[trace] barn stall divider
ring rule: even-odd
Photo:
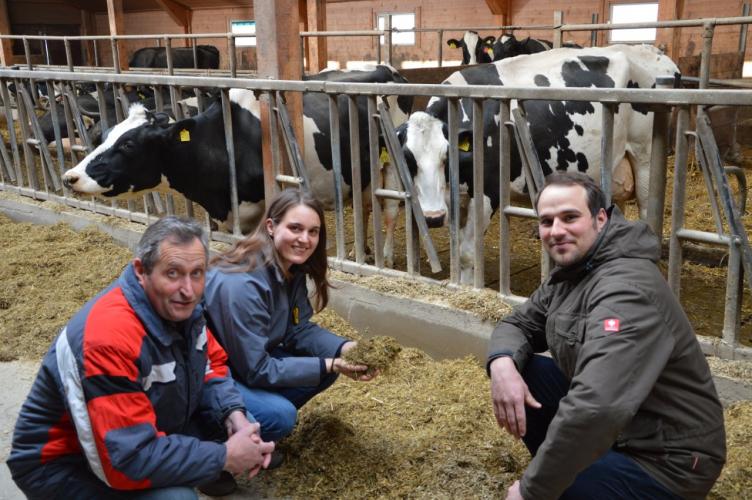
[[[28,117],[19,109],[19,119],[13,119],[7,86],[10,82],[22,89],[27,80],[73,85],[77,82],[103,84],[179,88],[213,88],[221,90],[223,104],[228,102],[227,94],[230,88],[251,88],[263,98],[282,106],[277,95],[293,92],[320,92],[330,96],[330,116],[337,116],[335,95],[345,94],[351,97],[365,96],[368,100],[371,169],[378,165],[380,150],[375,145],[378,141],[380,121],[384,123],[382,95],[439,96],[449,99],[449,190],[450,276],[447,283],[434,280],[420,269],[417,245],[408,246],[408,252],[414,254],[406,271],[383,268],[383,248],[374,243],[374,265],[365,262],[365,251],[357,251],[354,260],[345,253],[341,176],[334,176],[337,199],[336,256],[329,258],[332,268],[359,275],[381,274],[409,278],[444,286],[459,286],[459,228],[458,135],[460,98],[472,99],[474,108],[481,109],[483,101],[491,99],[500,101],[499,121],[507,126],[500,129],[501,153],[498,161],[502,180],[499,187],[501,195],[499,257],[500,261],[499,294],[515,303],[525,298],[511,294],[509,231],[511,217],[535,217],[532,208],[511,204],[509,177],[511,134],[509,130],[512,100],[561,100],[599,102],[604,105],[603,124],[603,150],[607,156],[613,134],[613,110],[621,103],[651,104],[658,117],[668,113],[671,105],[679,109],[679,125],[677,129],[674,198],[674,208],[680,207],[682,192],[682,172],[686,172],[688,157],[688,137],[695,134],[688,129],[687,115],[691,106],[725,105],[738,106],[752,104],[752,92],[741,90],[630,89],[536,88],[453,86],[440,85],[363,84],[328,81],[293,82],[232,78],[38,71],[1,69],[0,74],[0,96],[5,106],[6,119],[21,130],[21,140],[15,135],[13,126],[8,127],[10,152],[4,142],[0,148],[2,181],[0,189],[41,200],[49,200],[69,206],[148,224],[154,215],[149,212],[77,199],[58,187],[54,179],[78,160],[73,153],[71,159],[46,157],[41,163],[56,162],[56,169],[43,168],[41,184],[36,169],[39,145],[29,133]],[[722,343],[704,338],[707,350],[726,357],[751,357],[751,349],[738,345],[739,296],[729,295]],[[682,230],[681,216],[674,210],[675,223],[671,235],[670,269],[681,269],[682,241],[691,240],[728,246],[733,254],[741,240],[733,235],[710,233],[697,234]],[[414,197],[405,186],[398,192],[372,190],[375,223],[370,230],[375,235],[381,235],[379,199],[394,197],[408,201],[406,228],[416,225]],[[476,288],[483,287],[485,248],[477,238],[473,283]],[[474,158],[475,196],[483,195],[482,158],[477,154]],[[729,266],[727,291],[741,284],[741,266]],[[232,241],[240,237],[239,227],[234,226],[232,234],[211,230],[212,238],[221,241]],[[665,158],[654,158],[653,175],[665,179]],[[365,228],[354,231],[355,247],[362,249],[366,242]],[[281,155],[276,153],[271,163],[275,177],[281,174]],[[233,175],[231,182],[233,197],[233,212],[238,220],[237,188]],[[481,113],[474,113],[473,129],[482,130]],[[419,233],[426,242],[431,236],[417,229],[409,239],[415,242]],[[654,143],[666,134],[664,127],[655,127]],[[482,203],[474,206],[476,222],[482,219]],[[229,107],[226,103],[223,108],[224,124],[230,123]],[[279,112],[271,114],[272,130],[277,130]],[[334,165],[340,164],[339,149],[333,144]],[[232,151],[232,134],[226,134],[228,152]],[[677,282],[673,273],[668,279],[678,294]],[[663,200],[663,193],[653,192],[650,199]],[[20,166],[22,155],[27,167],[25,178]],[[359,125],[352,119],[348,125],[355,132]],[[334,130],[339,125],[334,118],[330,124]],[[362,210],[361,201],[355,200],[356,209]],[[652,210],[662,213],[664,208],[655,206]],[[398,145],[392,144],[391,152],[396,153]]]

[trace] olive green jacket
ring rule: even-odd
[[[587,256],[572,266],[554,269],[549,279],[534,292],[530,299],[497,325],[491,337],[488,363],[499,356],[512,356],[520,372],[533,353],[549,350],[556,363],[571,383],[548,430],[545,439],[520,480],[523,498],[536,500],[558,498],[579,473],[612,448],[635,459],[649,474],[678,495],[687,498],[704,498],[718,477],[725,461],[725,435],[722,409],[706,361],[688,319],[655,263],[660,259],[659,241],[644,222],[627,222],[616,207],[611,209],[608,223]]]

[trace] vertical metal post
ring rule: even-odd
[[[74,67],[71,48],[70,41],[67,37],[64,40],[64,45],[66,57],[66,61],[69,71],[72,72],[74,71]]]
[[[233,222],[232,229],[234,235],[241,235],[240,227],[238,194],[235,156],[232,125],[231,106],[228,89],[221,89],[221,98],[224,130],[228,160],[230,179],[230,187],[231,203]]]
[[[594,48],[597,44],[597,36],[598,32],[596,30],[592,30],[590,33],[590,46]],[[598,20],[598,13],[592,13],[591,19],[591,23],[593,24],[597,24]]]
[[[60,125],[57,110],[57,104],[54,93],[55,90],[54,81],[47,81],[47,86],[48,96],[50,96],[49,103],[50,107],[49,110],[52,122],[58,162],[58,172],[62,179],[62,176],[65,170],[65,156],[62,144]],[[68,136],[71,146],[75,144],[73,131],[69,130],[68,132]]]
[[[359,119],[356,101],[356,96],[347,95],[348,107],[351,162],[352,181],[351,185],[352,189],[352,196],[354,227],[354,236],[356,261],[359,265],[365,262],[365,228],[363,223],[364,215],[362,195],[362,186],[360,156]],[[372,190],[375,179],[371,178],[371,184]]]
[[[28,109],[23,98],[24,88],[19,85],[20,80],[15,80],[16,84],[16,98],[19,126],[24,154],[24,159],[28,177],[29,185],[34,191],[39,190],[39,183],[36,174],[34,156],[28,141],[29,137],[29,113],[34,113],[33,109]]]
[[[740,246],[741,242],[738,237],[730,235],[729,248],[729,257],[727,271],[727,279],[724,306],[724,320],[722,332],[722,339],[725,346],[732,352],[739,342],[738,333],[740,328],[741,310],[744,280],[743,279],[742,254]]]
[[[277,175],[281,173],[283,168],[282,159],[280,152],[280,147],[279,132],[277,114],[274,112],[269,112],[269,128],[271,156],[271,172],[264,171],[265,180],[268,174],[272,174],[268,177],[272,181],[269,186],[273,186],[273,192],[266,192],[269,190],[265,188],[265,193],[267,206],[273,196],[278,190],[278,185],[276,182]],[[261,99],[267,99],[270,104],[270,108],[273,108],[273,103],[277,103],[276,94],[264,93]]]
[[[390,13],[385,16],[385,33],[384,37],[385,41],[386,57],[386,63],[391,66],[392,64],[392,17]]]
[[[443,38],[444,30],[440,29],[439,29],[437,33],[438,37],[438,67],[442,67],[443,65]]]
[[[611,195],[612,171],[614,163],[613,154],[613,141],[614,111],[615,105],[607,103],[602,103],[602,124],[601,131],[602,135],[601,146],[601,163],[600,167],[601,173],[601,188],[605,194],[607,207],[611,204]]]
[[[676,131],[674,172],[671,219],[671,232],[669,242],[669,255],[667,279],[669,285],[678,299],[680,295],[680,288],[681,266],[683,258],[682,242],[677,235],[679,230],[683,228],[684,220],[688,155],[688,147],[687,132],[689,125],[689,107],[685,105],[678,107]]]
[[[500,200],[499,213],[500,220],[499,251],[500,293],[506,296],[511,295],[511,265],[510,228],[511,216],[506,213],[506,207],[510,205],[511,199],[510,187],[511,177],[511,148],[512,140],[509,127],[507,124],[510,120],[510,100],[503,100],[500,102],[499,119],[500,134],[499,141],[499,164],[500,168],[499,185]]]
[[[100,82],[96,82],[95,85],[97,92],[97,98],[100,115],[101,130],[103,132],[109,128],[110,128],[110,125],[108,113],[105,101],[104,88],[104,84]]]
[[[740,25],[740,31],[739,40],[738,51],[744,54],[746,51],[747,40],[748,28],[749,25],[745,23]],[[750,3],[744,3],[742,9],[742,17],[747,17],[750,13]]]
[[[33,71],[33,67],[29,41],[25,36],[23,40],[24,51],[26,59],[27,66],[29,71]],[[34,107],[38,105],[38,96],[36,90],[36,83],[34,79],[29,79],[30,90],[32,102],[34,103]]]
[[[663,111],[654,110],[652,137],[650,170],[649,177],[649,192],[647,212],[647,223],[662,242],[663,234],[663,218],[665,202],[666,180],[666,165],[668,153],[667,143],[670,111],[667,109]],[[656,88],[671,88],[673,84],[673,77],[669,79],[658,78],[656,82]]]
[[[563,11],[554,11],[553,32],[553,48],[557,48],[561,47],[562,43],[562,33],[561,26],[563,23]]]
[[[707,88],[710,75],[710,60],[712,49],[712,43],[714,31],[714,24],[711,22],[707,22],[703,24],[703,44],[701,56],[700,77],[699,88],[702,89]]]
[[[0,95],[3,101],[8,132],[10,145],[13,156],[13,161],[15,168],[19,185],[22,183],[22,176],[20,160],[20,155],[18,147],[18,142],[14,126],[13,125],[14,121],[12,117],[12,110],[10,104],[10,97],[6,81],[4,79],[0,84]],[[18,84],[16,80],[16,89]]]
[[[100,66],[98,50],[98,48],[97,44],[98,40],[94,39],[96,40],[91,41],[93,42],[94,63],[95,67],[99,67]]]
[[[342,176],[339,115],[337,99],[336,95],[327,95],[329,103],[329,110],[330,130],[332,157],[332,169],[334,180],[334,191],[336,234],[337,259],[341,261],[345,259],[344,220],[344,214],[342,184]]]
[[[472,99],[473,122],[472,120],[473,140],[473,191],[474,247],[474,277],[473,284],[475,288],[483,288],[485,282],[484,255],[485,207],[484,184],[484,148],[485,144],[483,131],[483,101],[479,99]]]
[[[460,120],[460,99],[450,97],[447,101],[448,109],[448,135],[449,139],[448,162],[450,196],[449,211],[450,251],[450,283],[459,284],[461,279],[460,240],[460,197],[458,131]]]
[[[110,39],[112,56],[113,58],[113,69],[116,74],[119,74],[121,70],[119,62],[119,52],[117,44],[117,39],[113,37]]]
[[[230,76],[234,79],[237,75],[237,58],[236,49],[235,38],[232,34],[228,34],[229,64]]]
[[[382,176],[379,170],[379,159],[380,155],[379,146],[379,126],[377,114],[376,100],[376,96],[367,96],[368,127],[369,139],[369,152],[371,179],[371,192],[373,235],[373,245],[374,263],[377,268],[384,268],[384,241],[382,231],[382,217],[381,202],[376,193],[377,188],[381,187],[383,183],[377,183],[377,179],[381,179]]]

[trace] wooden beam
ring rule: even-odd
[[[493,16],[493,24],[501,26],[512,24],[511,19],[511,13],[510,4],[511,0],[486,0],[486,3]]]
[[[656,46],[663,49],[666,54],[676,62],[680,56],[681,28],[658,28],[656,38]],[[681,19],[684,12],[684,0],[659,0],[658,17],[658,21]]]
[[[96,34],[96,26],[95,15],[93,12],[85,10],[81,10],[81,25],[80,34],[83,36],[91,36]],[[95,41],[88,40],[81,42],[85,52],[85,64],[91,66],[95,66],[94,47]]]
[[[191,28],[192,24],[192,10],[184,5],[173,0],[155,0],[168,14],[176,24],[183,27],[185,33],[187,34],[192,32]]]
[[[328,62],[327,37],[306,37],[305,42],[306,64],[306,68],[309,73],[318,73],[327,67]],[[305,19],[305,31],[326,31],[326,0],[299,0],[300,10],[302,18]]]
[[[0,0],[0,34],[7,35],[12,34],[8,11],[7,0]],[[4,39],[0,44],[0,63],[4,66],[9,66],[13,64],[12,44],[10,40]]]
[[[299,40],[300,18],[298,0],[254,0],[253,9],[256,25],[258,71],[258,78],[300,80],[302,75],[302,64]],[[270,102],[264,97],[261,101],[262,153],[264,168],[264,183],[267,201],[277,189],[275,179],[271,177],[272,167],[271,140],[269,127],[271,112]],[[287,106],[295,135],[302,153],[304,148],[302,94],[289,91],[286,95]],[[282,157],[286,156],[283,152]]]
[[[107,0],[108,19],[109,23],[110,35],[119,35],[125,33],[124,23],[123,0]],[[113,61],[113,65],[120,70],[128,66],[127,54],[125,54],[120,41],[117,41],[116,44],[119,56],[118,61]]]

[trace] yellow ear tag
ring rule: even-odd
[[[454,43],[450,43],[448,44],[450,48],[457,48],[457,45]]]
[[[188,142],[191,140],[190,137],[190,132],[186,129],[182,129],[179,133],[179,137],[181,142]]]
[[[296,307],[293,307],[292,314],[293,312],[293,324],[295,325],[299,324],[299,309],[296,305]]]
[[[379,159],[381,164],[385,164],[390,162],[390,157],[385,147],[382,147]]]
[[[494,56],[494,52],[492,48],[488,48],[487,51],[487,53],[492,60],[493,60]]]
[[[468,140],[464,140],[462,143],[458,144],[458,148],[463,151],[467,153],[470,149],[470,141]]]

